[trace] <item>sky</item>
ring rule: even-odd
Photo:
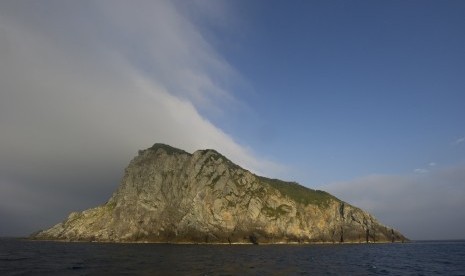
[[[191,152],[212,147],[243,167],[261,175],[298,182],[307,187],[328,191],[345,201],[369,211],[385,224],[394,227],[412,239],[465,239],[465,50],[465,1],[275,1],[253,0],[222,1],[204,0],[182,1],[103,0],[99,1],[21,1],[0,1],[0,236],[24,236],[62,221],[72,211],[83,210],[106,202],[120,182],[125,167],[138,151],[160,141]]]

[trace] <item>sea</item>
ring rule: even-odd
[[[33,241],[13,238],[0,238],[0,275],[209,275],[465,275],[465,241],[420,241],[404,243],[368,244],[322,244],[300,245],[249,245],[165,244],[129,244],[101,243]]]

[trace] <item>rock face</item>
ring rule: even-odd
[[[214,150],[199,150],[192,154],[163,144],[156,144],[151,148],[139,151],[139,155],[132,160],[126,170],[121,184],[108,202],[101,206],[80,212],[71,213],[67,219],[49,229],[34,234],[31,238],[76,241],[146,242],[248,243],[325,242],[386,242],[407,240],[402,234],[379,223],[373,216],[322,191],[308,189],[295,183],[260,177],[234,164],[225,157]]]

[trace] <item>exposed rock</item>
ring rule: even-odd
[[[257,176],[234,164],[225,157],[214,150],[199,150],[192,154],[163,144],[156,144],[151,148],[139,151],[139,155],[132,160],[126,170],[121,184],[106,204],[81,212],[71,213],[67,219],[47,230],[34,234],[31,238],[76,241],[146,242],[249,243],[323,242],[386,242],[407,240],[404,236],[395,230],[382,225],[371,215],[322,191],[309,189],[294,183]]]

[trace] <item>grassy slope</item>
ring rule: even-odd
[[[260,181],[278,190],[283,194],[296,201],[305,205],[311,204],[319,206],[323,206],[327,204],[331,199],[338,201],[340,200],[325,191],[310,189],[299,184],[294,182],[288,182],[277,179],[271,179],[259,176]]]

